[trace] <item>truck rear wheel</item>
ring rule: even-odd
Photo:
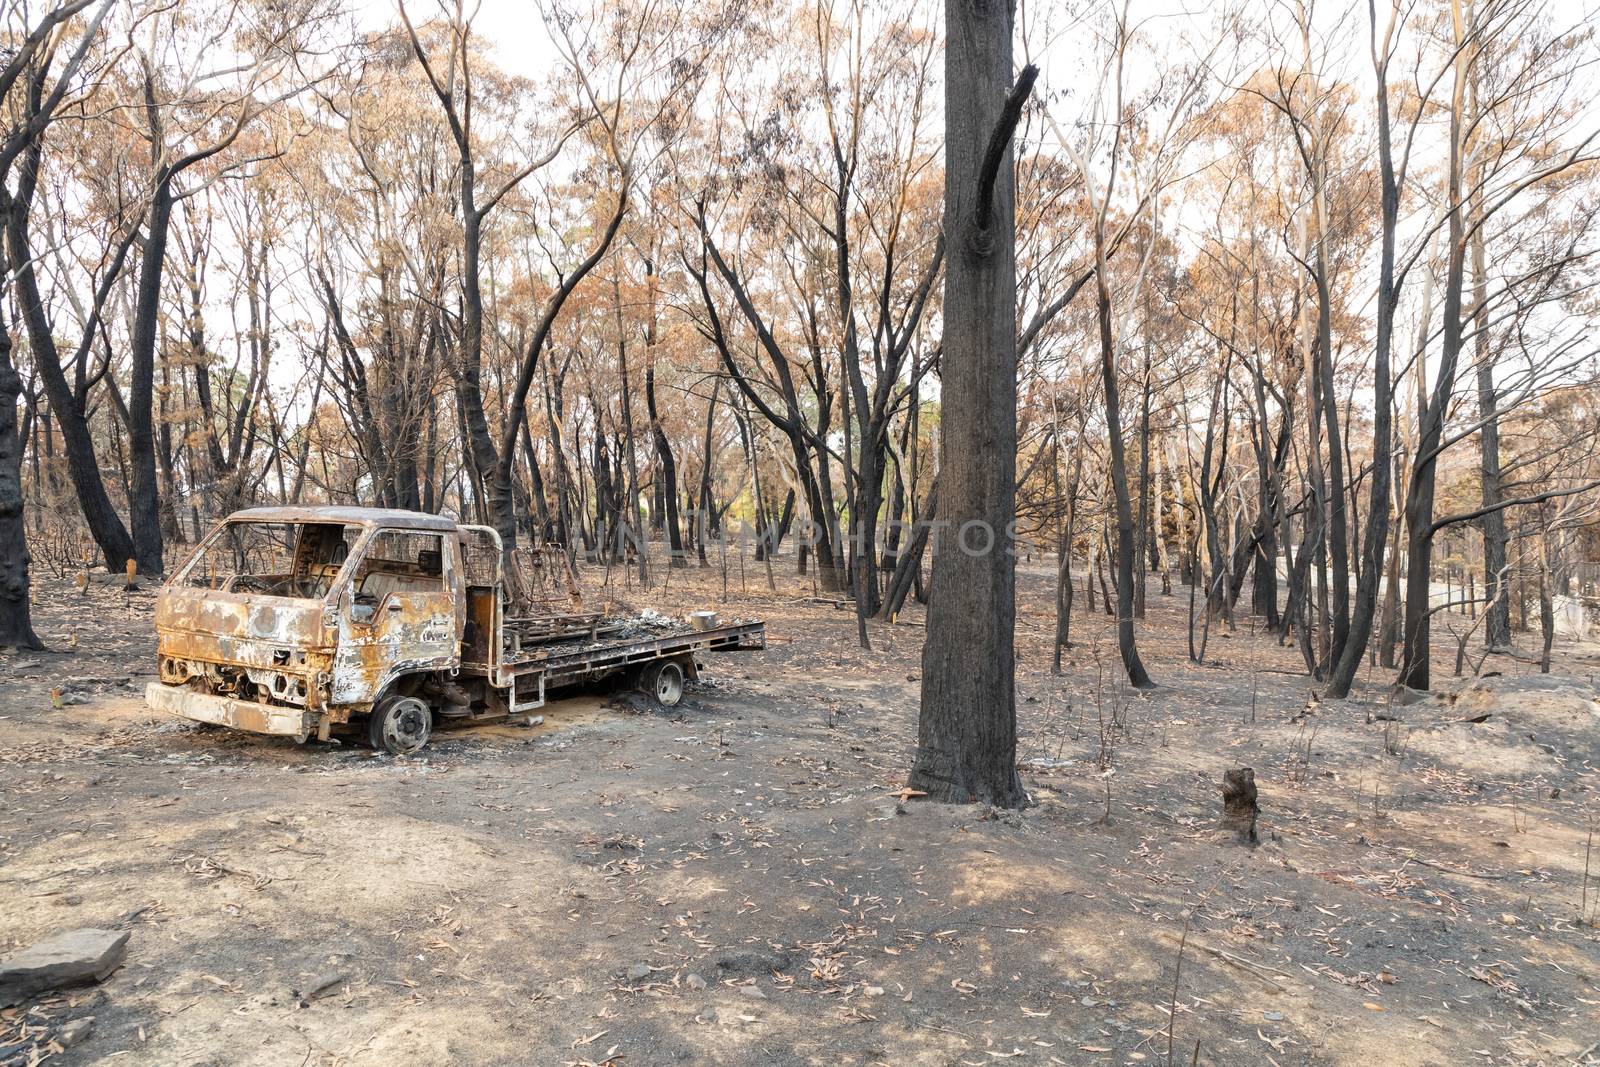
[[[662,660],[646,664],[640,673],[639,689],[651,696],[663,707],[670,708],[676,706],[681,700],[684,688],[684,671],[680,664],[672,660]]]
[[[425,702],[413,696],[392,696],[382,701],[375,707],[368,720],[367,738],[373,748],[397,755],[409,755],[421,750],[431,735],[432,711]]]

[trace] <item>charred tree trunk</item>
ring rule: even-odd
[[[1140,498],[1137,513],[1134,552],[1136,575],[1133,604],[1135,618],[1144,619],[1147,578],[1147,545],[1150,539],[1150,485],[1151,372],[1149,344],[1145,343],[1143,350],[1143,370],[1141,380],[1141,397],[1139,439],[1139,486]]]
[[[698,506],[699,520],[702,525],[697,545],[698,561],[703,566],[708,565],[705,549],[705,534],[708,527],[713,534],[717,533],[719,528],[715,518],[712,475],[714,418],[722,379],[714,379],[712,394],[707,407],[704,431]]]
[[[907,598],[917,586],[928,538],[936,517],[938,485],[937,478],[930,488],[929,496],[920,520],[913,524],[911,535],[898,557],[884,596],[880,617],[891,622],[903,607]]]
[[[1380,67],[1378,93],[1381,200],[1381,245],[1374,369],[1373,463],[1367,518],[1355,602],[1343,646],[1338,647],[1326,695],[1335,698],[1347,697],[1371,637],[1376,611],[1379,581],[1387,542],[1392,471],[1392,415],[1391,346],[1395,312],[1399,298],[1399,283],[1395,275],[1395,253],[1399,200],[1397,177],[1391,154],[1386,74]],[[1342,519],[1336,514],[1335,521],[1342,525]]]
[[[924,649],[918,745],[908,784],[946,802],[980,802],[1006,808],[1022,807],[1027,798],[1016,769],[1015,655],[1015,558],[1003,540],[1015,515],[1017,371],[1017,343],[1012,135],[1038,70],[1026,66],[1012,88],[1012,5],[974,3],[970,0],[946,0],[945,154],[945,223],[950,251],[945,280],[942,378],[945,395],[960,400],[945,407],[942,424],[941,504],[952,532],[937,546]]]
[[[26,535],[22,479],[23,438],[19,431],[17,413],[23,383],[12,361],[12,345],[7,324],[0,317],[0,648],[15,647],[34,649],[43,647],[31,626],[30,599],[30,557]],[[3,295],[0,295],[0,311],[3,311]]]
[[[670,547],[670,565],[674,567],[685,566],[677,491],[676,466],[670,443],[660,421],[657,406],[653,362],[646,362],[645,391],[648,415],[657,453],[659,468],[660,499],[664,506],[664,521]]]
[[[130,340],[130,362],[128,404],[128,429],[131,478],[128,494],[130,523],[139,572],[159,575],[163,570],[163,551],[153,421],[155,348],[166,247],[170,231],[173,199],[170,174],[163,172],[155,187],[145,220],[145,233],[137,285],[135,311]]]
[[[1511,643],[1509,598],[1499,595],[1506,568],[1508,538],[1503,510],[1496,507],[1504,498],[1501,463],[1498,418],[1490,416],[1498,404],[1498,395],[1493,376],[1494,366],[1489,340],[1487,277],[1482,231],[1481,226],[1475,230],[1472,245],[1475,290],[1476,370],[1477,399],[1480,417],[1487,419],[1479,432],[1481,464],[1481,494],[1483,508],[1495,508],[1482,516],[1485,594],[1488,616],[1485,622],[1485,642],[1493,650],[1508,650]]]
[[[1408,543],[1403,637],[1404,649],[1399,681],[1412,689],[1427,690],[1430,686],[1430,597],[1431,565],[1435,528],[1433,519],[1438,460],[1449,402],[1452,398],[1462,338],[1462,298],[1465,252],[1461,180],[1460,109],[1452,115],[1447,257],[1440,360],[1432,394],[1421,413],[1420,429],[1405,508]]]

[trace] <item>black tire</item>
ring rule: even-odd
[[[680,664],[672,660],[659,660],[644,665],[639,676],[638,688],[663,708],[675,707],[681,700],[684,690],[684,671]]]
[[[411,755],[423,748],[431,734],[433,712],[422,699],[410,696],[392,696],[380,701],[368,718],[367,739],[372,748],[398,755]]]

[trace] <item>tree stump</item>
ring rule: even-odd
[[[1239,843],[1253,846],[1258,843],[1256,824],[1258,812],[1257,789],[1252,768],[1245,767],[1228,770],[1224,773],[1222,787],[1223,813],[1221,824],[1223,831],[1234,836]]]

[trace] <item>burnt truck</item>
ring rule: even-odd
[[[356,726],[373,747],[402,755],[425,746],[437,718],[476,721],[526,718],[558,688],[610,678],[628,681],[665,707],[679,703],[686,679],[698,678],[697,654],[762,649],[766,643],[763,622],[722,623],[708,611],[677,620],[652,612],[588,612],[572,561],[559,545],[505,552],[496,530],[426,513],[360,507],[259,507],[235,513],[215,526],[159,589],[156,607],[159,679],[145,689],[150,708],[196,721],[303,741]]]

